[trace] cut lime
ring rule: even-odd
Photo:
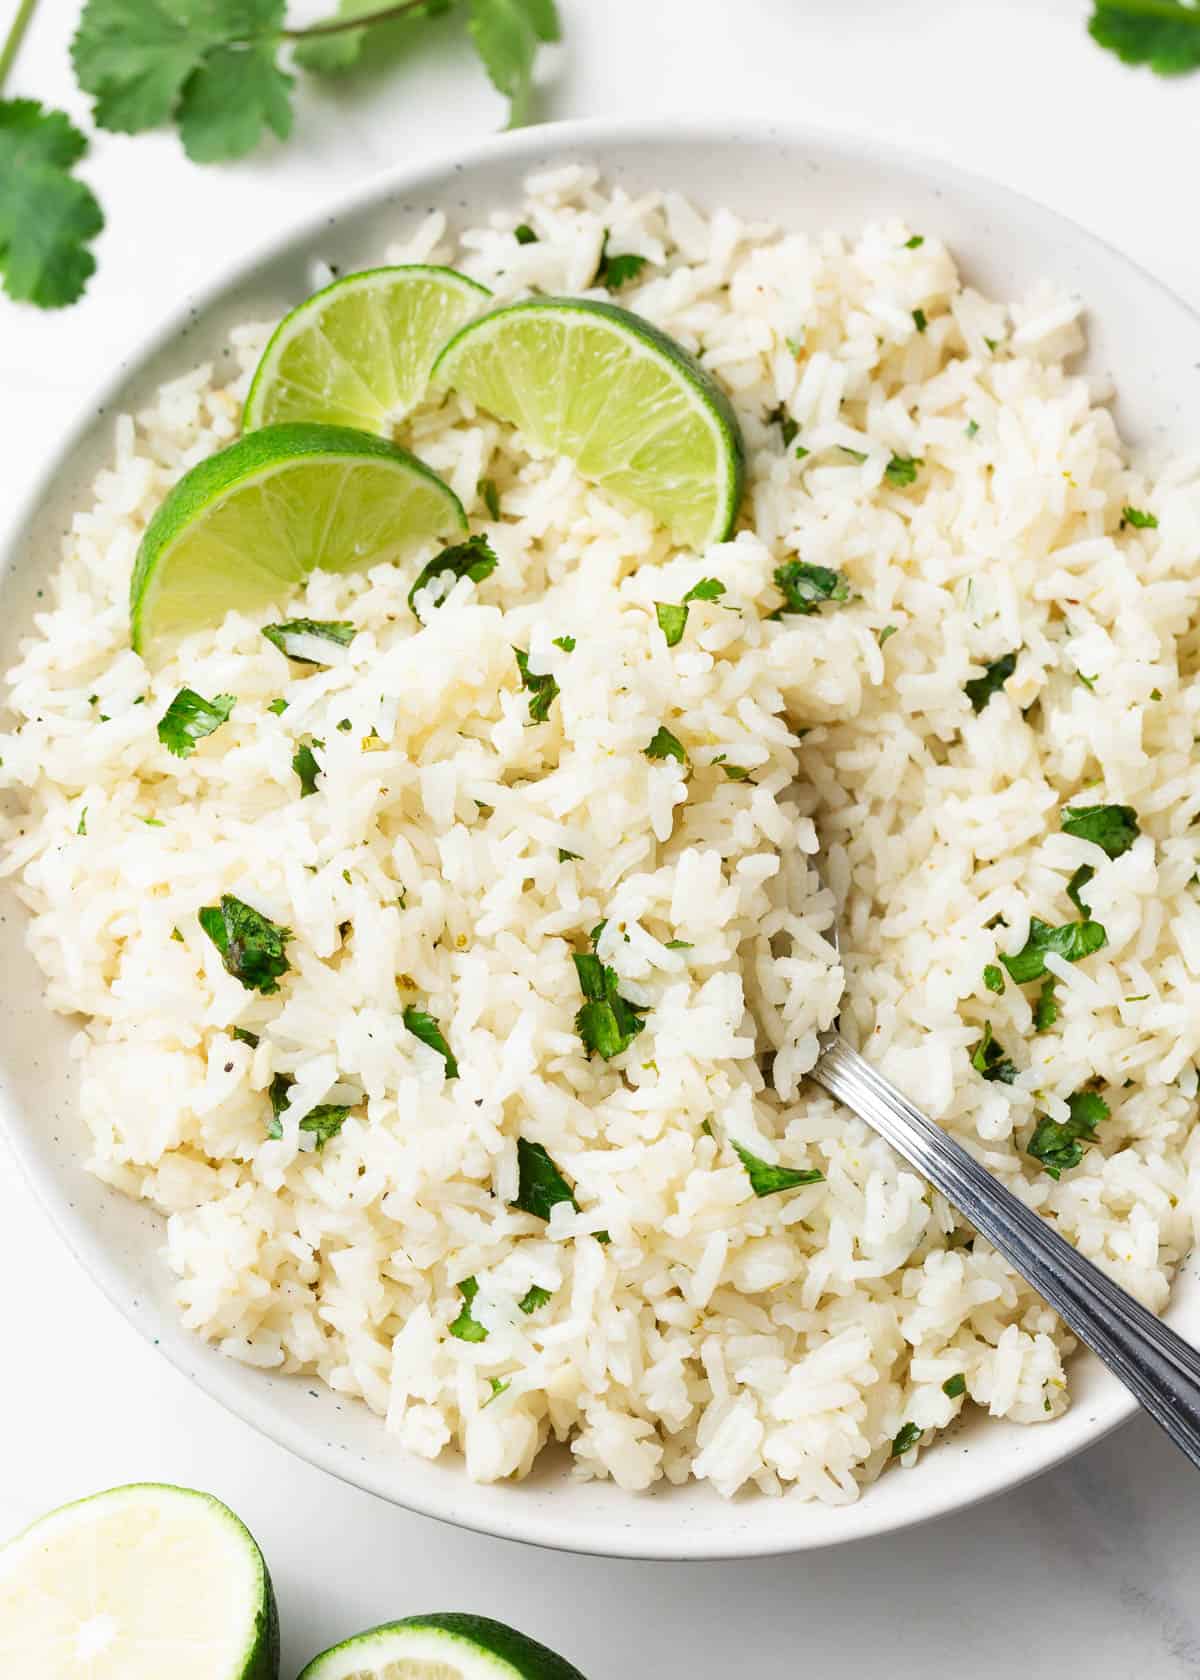
[[[612,304],[565,298],[538,298],[495,311],[462,328],[436,359],[433,383],[455,388],[486,410],[516,426],[531,443],[570,456],[584,476],[650,510],[680,543],[699,550],[728,536],[736,519],[743,481],[744,445],[730,402],[700,365],[669,337],[638,316]]]
[[[115,1489],[63,1507],[40,1519],[0,1551],[0,1674],[32,1680],[236,1680],[276,1680],[279,1658],[278,1624],[269,1573],[254,1539],[232,1512],[211,1496],[171,1486],[143,1484]]]
[[[424,542],[466,529],[464,510],[450,488],[407,451],[374,435],[342,427],[295,423],[260,429],[197,465],[173,487],[149,524],[141,543],[131,579],[130,604],[133,647],[142,652],[158,639],[219,621],[227,610],[256,610],[284,598],[316,568],[333,571],[365,570],[378,563],[406,558]]]
[[[485,287],[446,267],[414,265],[374,269],[346,276],[319,291],[286,316],[274,332],[258,365],[245,406],[244,427],[247,431],[278,422],[301,420],[331,422],[382,432],[419,402],[438,351],[465,322],[482,312],[491,295]]]
[[[468,1614],[436,1613],[387,1624],[352,1638],[316,1657],[304,1670],[299,1680],[585,1680],[577,1669],[545,1647],[499,1622]]]

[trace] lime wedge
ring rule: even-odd
[[[40,1680],[190,1680],[276,1680],[280,1655],[274,1595],[264,1559],[250,1533],[224,1504],[204,1494],[165,1485],[142,1484],[118,1488],[63,1507],[40,1519],[0,1551],[0,1674]]]
[[[587,479],[623,495],[652,512],[678,542],[699,550],[728,536],[736,519],[743,482],[744,448],[739,426],[728,399],[699,364],[669,337],[635,314],[611,304],[566,298],[538,298],[500,309],[463,327],[437,357],[432,376],[435,385],[454,387],[482,408],[516,426],[530,443],[570,456]]]
[[[258,365],[244,409],[244,430],[292,420],[325,421],[381,432],[411,409],[423,396],[437,352],[460,327],[486,307],[491,294],[480,284],[446,267],[412,265],[374,269],[346,276],[319,291],[286,316],[274,332]]]
[[[585,1680],[576,1668],[543,1646],[499,1622],[467,1614],[439,1613],[411,1618],[379,1627],[339,1644],[314,1659],[301,1673],[300,1680]]]
[[[194,467],[169,492],[143,535],[131,579],[130,604],[133,647],[142,652],[158,639],[219,621],[228,609],[255,610],[285,598],[312,570],[355,571],[407,557],[425,542],[467,528],[462,506],[447,485],[407,451],[374,435],[342,427],[293,423],[258,430]]]

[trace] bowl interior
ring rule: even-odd
[[[31,621],[71,516],[109,452],[114,415],[138,407],[161,381],[224,352],[230,327],[243,320],[275,318],[310,291],[319,259],[349,270],[375,262],[394,231],[433,208],[463,226],[518,198],[527,171],[559,161],[587,160],[628,190],[677,189],[700,203],[801,229],[856,228],[871,218],[896,214],[952,245],[971,284],[1011,298],[1046,276],[1082,294],[1088,303],[1088,372],[1115,382],[1120,427],[1134,448],[1153,455],[1200,438],[1200,318],[1117,253],[1054,214],[986,182],[881,145],[789,126],[697,122],[635,128],[594,123],[537,129],[497,140],[449,164],[387,176],[234,272],[228,282],[171,319],[84,413],[2,548],[0,656],[6,669]],[[315,1389],[309,1380],[274,1376],[228,1360],[181,1330],[171,1307],[158,1218],[83,1172],[84,1130],[76,1112],[68,1044],[76,1026],[45,1008],[40,976],[24,944],[24,915],[9,894],[0,909],[0,961],[6,979],[0,1021],[0,1107],[15,1154],[68,1243],[103,1290],[188,1376],[252,1424],[309,1460],[402,1505],[470,1527],[558,1547],[627,1556],[694,1558],[770,1553],[838,1543],[923,1520],[1001,1490],[1057,1462],[1130,1415],[1134,1403],[1090,1354],[1073,1362],[1075,1405],[1061,1421],[1030,1429],[972,1415],[922,1456],[917,1471],[888,1474],[853,1506],[833,1509],[786,1498],[721,1500],[706,1487],[666,1488],[646,1496],[566,1479],[561,1455],[521,1485],[475,1486],[456,1462],[434,1465],[404,1456],[364,1406]],[[1170,1321],[1200,1340],[1200,1284],[1190,1262],[1176,1289]]]

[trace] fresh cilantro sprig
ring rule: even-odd
[[[994,1036],[990,1022],[984,1022],[983,1038],[974,1046],[971,1057],[971,1065],[985,1080],[1013,1084],[1019,1071]]]
[[[1046,971],[1045,958],[1047,953],[1054,953],[1072,964],[1101,949],[1107,942],[1106,931],[1099,923],[1091,919],[1054,927],[1032,917],[1027,942],[1019,951],[1010,955],[1000,953],[1000,960],[1015,983],[1022,984],[1042,977]]]
[[[1061,825],[1063,831],[1075,837],[1087,840],[1101,847],[1110,859],[1120,857],[1131,847],[1141,832],[1136,812],[1132,806],[1114,804],[1069,807],[1062,812]]]
[[[217,948],[227,971],[247,989],[269,994],[278,991],[278,980],[290,967],[285,948],[292,931],[276,923],[233,895],[224,894],[218,906],[202,907],[197,914],[200,925]]]
[[[626,1050],[645,1025],[645,1009],[620,995],[618,977],[614,969],[603,963],[594,950],[589,953],[572,953],[584,1001],[575,1018],[576,1028],[589,1056],[595,1053],[607,1061]],[[602,922],[592,935],[593,947],[599,938],[604,925]]]
[[[675,647],[681,640],[688,621],[690,603],[697,600],[712,602],[718,600],[725,592],[725,584],[716,578],[703,578],[686,592],[679,604],[656,602],[655,609],[658,625],[662,630],[668,647]]]
[[[1068,1119],[1060,1123],[1045,1116],[1040,1117],[1027,1146],[1027,1153],[1041,1162],[1049,1176],[1058,1181],[1062,1172],[1078,1165],[1084,1156],[1083,1143],[1097,1141],[1096,1125],[1110,1117],[1109,1107],[1095,1091],[1076,1092],[1068,1098]]]
[[[450,1334],[465,1342],[478,1343],[487,1339],[488,1332],[485,1326],[474,1318],[472,1309],[479,1287],[477,1279],[472,1275],[462,1280],[456,1285],[463,1300],[463,1306],[457,1318],[449,1324],[448,1329]]]
[[[560,692],[556,679],[549,673],[532,673],[529,668],[529,655],[527,651],[513,648],[522,686],[529,694],[528,706],[531,723],[537,724],[546,722],[553,702]]]
[[[63,112],[47,109],[33,99],[0,100],[0,267],[4,288],[11,298],[49,309],[67,306],[79,298],[96,265],[89,246],[103,226],[103,215],[93,192],[70,172],[86,153],[89,142]]]
[[[519,1183],[517,1196],[511,1205],[540,1219],[549,1220],[553,1207],[561,1202],[567,1202],[578,1211],[578,1205],[569,1185],[543,1145],[519,1138],[517,1142],[517,1151]]]
[[[436,579],[445,579],[437,604],[441,602],[457,580],[466,577],[477,583],[481,582],[491,575],[499,563],[498,558],[486,536],[476,533],[461,543],[445,548],[422,568],[408,594],[407,600],[410,610],[417,619],[422,622],[415,604],[416,594]]]
[[[1094,11],[1088,26],[1092,38],[1128,65],[1145,66],[1163,76],[1183,74],[1200,68],[1200,11],[1186,0],[1094,0]]]
[[[984,676],[966,681],[964,690],[975,713],[979,714],[986,708],[993,696],[999,692],[1015,671],[1018,655],[1013,652],[985,665]]]
[[[160,741],[175,757],[186,758],[192,754],[198,741],[213,733],[228,721],[236,702],[234,695],[218,694],[210,701],[186,686],[179,690],[157,725],[157,734]]]

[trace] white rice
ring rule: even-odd
[[[1029,1288],[866,1128],[801,1079],[834,1013],[881,1067],[1065,1235],[1156,1311],[1193,1236],[1200,1003],[1200,766],[1196,766],[1200,503],[1194,463],[1148,485],[1128,467],[1109,413],[1063,363],[1081,345],[1077,302],[1049,292],[1008,307],[963,288],[948,251],[897,223],[809,239],[700,213],[671,193],[631,200],[575,166],[530,181],[527,202],[453,241],[435,214],[386,257],[453,262],[506,297],[588,288],[603,238],[651,263],[622,299],[699,353],[738,406],[750,455],[745,520],[735,540],[698,557],[455,397],[420,408],[399,435],[454,486],[501,558],[491,579],[461,583],[419,631],[405,604],[414,568],[314,578],[299,596],[193,636],[162,666],[129,651],[125,592],[141,529],[178,474],[231,438],[266,325],[236,335],[242,374],[224,387],[206,365],[164,387],[153,409],[125,420],[10,681],[18,727],[0,743],[3,783],[23,796],[5,848],[53,1009],[82,1017],[74,1045],[95,1173],[161,1209],[181,1314],[195,1331],[253,1365],[314,1374],[382,1414],[398,1448],[432,1457],[456,1448],[479,1480],[525,1474],[547,1439],[568,1440],[579,1472],[641,1490],[663,1476],[845,1503],[885,1467],[906,1423],[929,1444],[967,1402],[1033,1424],[1065,1410],[1067,1334]],[[1059,1022],[1035,1034],[1029,987],[987,991],[982,970],[1024,942],[1030,919],[1074,920],[1064,887],[1082,862],[1107,948],[1059,974]],[[225,972],[195,913],[230,891],[294,931],[280,993],[261,998]],[[647,1025],[616,1062],[588,1059],[573,1023],[581,996],[570,956],[604,918],[600,950]],[[1035,1120],[1096,1079],[1112,1112],[1079,1164],[1055,1182],[1025,1150]],[[155,726],[180,686],[238,696],[233,718],[184,761],[166,753]],[[260,636],[261,623],[292,615],[352,619],[358,634],[327,669],[291,664]],[[776,621],[773,569],[796,554],[848,576],[852,600]],[[546,1223],[514,1209],[518,1136],[543,1144],[577,1192]],[[1116,860],[1059,830],[1063,805],[1131,803],[1143,834]],[[822,1169],[825,1182],[758,1199],[730,1143],[772,1162]],[[727,585],[668,650],[653,613],[707,575]],[[547,723],[531,729],[511,647],[561,685]],[[410,1002],[439,1019],[462,1069],[458,1080],[401,1023]],[[982,1080],[969,1061],[986,1021],[1021,1070],[1013,1085]],[[977,717],[963,684],[1017,648],[1017,671]],[[352,1105],[342,1131],[318,1154],[300,1120],[324,1101]],[[291,756],[312,735],[324,742],[317,795],[301,799]],[[841,919],[847,985],[822,935],[834,912],[811,867],[819,847]],[[642,752],[662,723],[687,743],[693,770]],[[265,1135],[275,1073],[295,1077],[278,1142]],[[485,1341],[452,1336],[469,1276]],[[782,404],[799,428],[802,462],[765,416]],[[884,478],[893,453],[924,462],[911,488]],[[1154,510],[1157,530],[1121,527],[1124,505]],[[494,478],[503,516],[488,518],[476,487]],[[531,1315],[517,1305],[535,1284],[551,1298]],[[777,1096],[759,1071],[773,1049]],[[753,775],[727,780],[717,756]]]

